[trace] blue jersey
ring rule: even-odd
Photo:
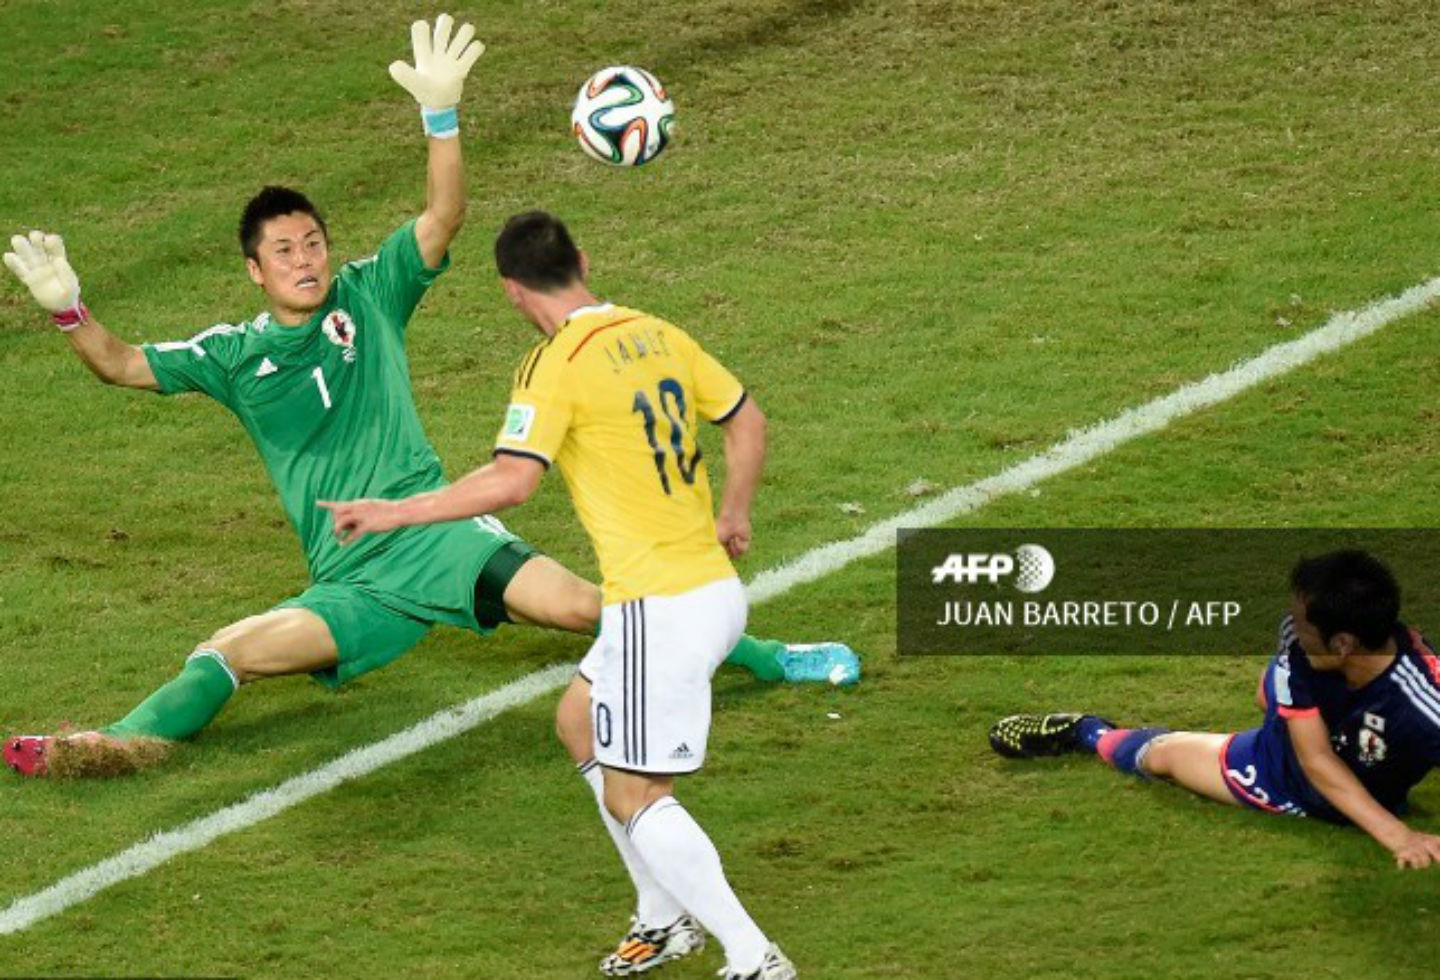
[[[1236,735],[1227,749],[1227,779],[1241,801],[1262,808],[1303,814],[1341,822],[1345,819],[1308,780],[1290,742],[1288,719],[1321,716],[1330,734],[1333,750],[1379,803],[1394,814],[1404,812],[1409,790],[1440,762],[1440,662],[1419,633],[1401,624],[1395,630],[1396,657],[1386,670],[1361,688],[1350,690],[1342,673],[1314,670],[1295,637],[1292,619],[1288,617],[1281,623],[1279,648],[1261,680],[1266,716],[1260,729]],[[1245,774],[1256,780],[1253,787],[1244,783]]]

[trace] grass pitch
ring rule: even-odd
[[[563,214],[592,255],[597,291],[689,327],[745,380],[772,419],[773,452],[747,576],[908,508],[916,480],[946,487],[986,476],[1094,422],[1436,273],[1436,9],[1420,0],[1131,3],[1034,0],[720,0],[712,4],[526,1],[465,10],[490,48],[472,76],[462,114],[472,198],[470,224],[410,332],[417,398],[436,447],[456,476],[486,457],[514,364],[532,341],[498,292],[488,254],[492,232],[510,212],[539,205]],[[1241,727],[1264,651],[1198,659],[896,659],[891,558],[883,555],[752,610],[756,634],[846,639],[867,655],[867,680],[855,691],[765,688],[730,674],[720,681],[712,763],[683,795],[717,841],[738,892],[809,977],[1061,976],[1430,977],[1436,957],[1436,872],[1400,874],[1363,834],[1245,814],[1118,778],[1087,760],[1019,767],[991,757],[982,735],[995,717],[1018,709],[1077,706],[1179,727]],[[9,2],[0,11],[0,126],[5,156],[0,228],[61,230],[95,313],[129,340],[172,340],[260,309],[232,237],[240,205],[263,182],[299,184],[328,212],[338,257],[361,256],[422,203],[424,148],[413,106],[383,68],[408,52],[409,4]],[[624,926],[629,890],[584,789],[549,736],[549,703],[540,702],[128,883],[0,943],[0,975],[587,976]],[[99,388],[13,282],[1,288],[0,728],[109,721],[164,679],[208,632],[303,589],[302,558],[244,434],[218,406]],[[963,520],[979,526],[1435,526],[1440,375],[1434,313],[1404,320],[1359,345]],[[581,640],[513,629],[487,642],[449,631],[336,696],[296,679],[250,688],[166,769],[121,783],[0,783],[0,901],[31,893],[158,830],[189,821],[543,665],[581,656]],[[569,98],[590,71],[625,60],[653,69],[678,102],[678,142],[651,168],[617,173],[584,159],[567,134]],[[580,571],[594,566],[557,480],[511,526]],[[1417,793],[1420,826],[1440,828],[1436,783]],[[721,963],[714,949],[665,975],[706,977]]]

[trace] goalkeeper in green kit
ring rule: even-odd
[[[312,585],[300,595],[219,630],[190,653],[181,672],[122,719],[98,731],[61,736],[12,736],[4,740],[4,761],[25,775],[111,775],[125,772],[162,756],[171,742],[194,735],[209,724],[239,687],[257,679],[307,673],[332,688],[404,655],[437,623],[486,634],[507,621],[591,634],[600,612],[599,589],[534,550],[491,517],[397,530],[341,548],[316,501],[403,497],[446,485],[440,462],[424,433],[413,402],[405,344],[406,325],[429,286],[449,265],[448,247],[463,223],[466,203],[457,111],[465,78],[483,49],[469,23],[454,31],[450,16],[412,25],[415,64],[391,64],[391,75],[418,100],[429,149],[425,211],[385,239],[374,256],[331,270],[325,219],[301,193],[267,186],[246,205],[239,234],[249,276],[265,293],[270,310],[243,322],[217,324],[184,341],[133,346],[111,335],[88,311],[58,235],[16,236],[4,262],[50,313],[80,359],[105,383],[167,394],[201,391],[232,410],[252,438],[305,549]],[[744,637],[729,658],[767,679],[821,679],[838,666],[858,678],[858,660],[841,644],[797,649]],[[562,711],[559,728],[571,754],[590,755],[588,715],[567,719]]]

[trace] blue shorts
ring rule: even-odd
[[[1300,817],[1308,816],[1307,809],[1296,799],[1301,796],[1287,776],[1283,752],[1273,741],[1274,732],[1264,728],[1257,728],[1231,735],[1221,750],[1221,763],[1224,780],[1234,798],[1243,806],[1268,812]]]

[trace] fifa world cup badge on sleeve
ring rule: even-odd
[[[503,438],[516,441],[526,441],[531,431],[535,417],[535,408],[531,405],[520,403],[513,403],[508,407],[502,434]]]

